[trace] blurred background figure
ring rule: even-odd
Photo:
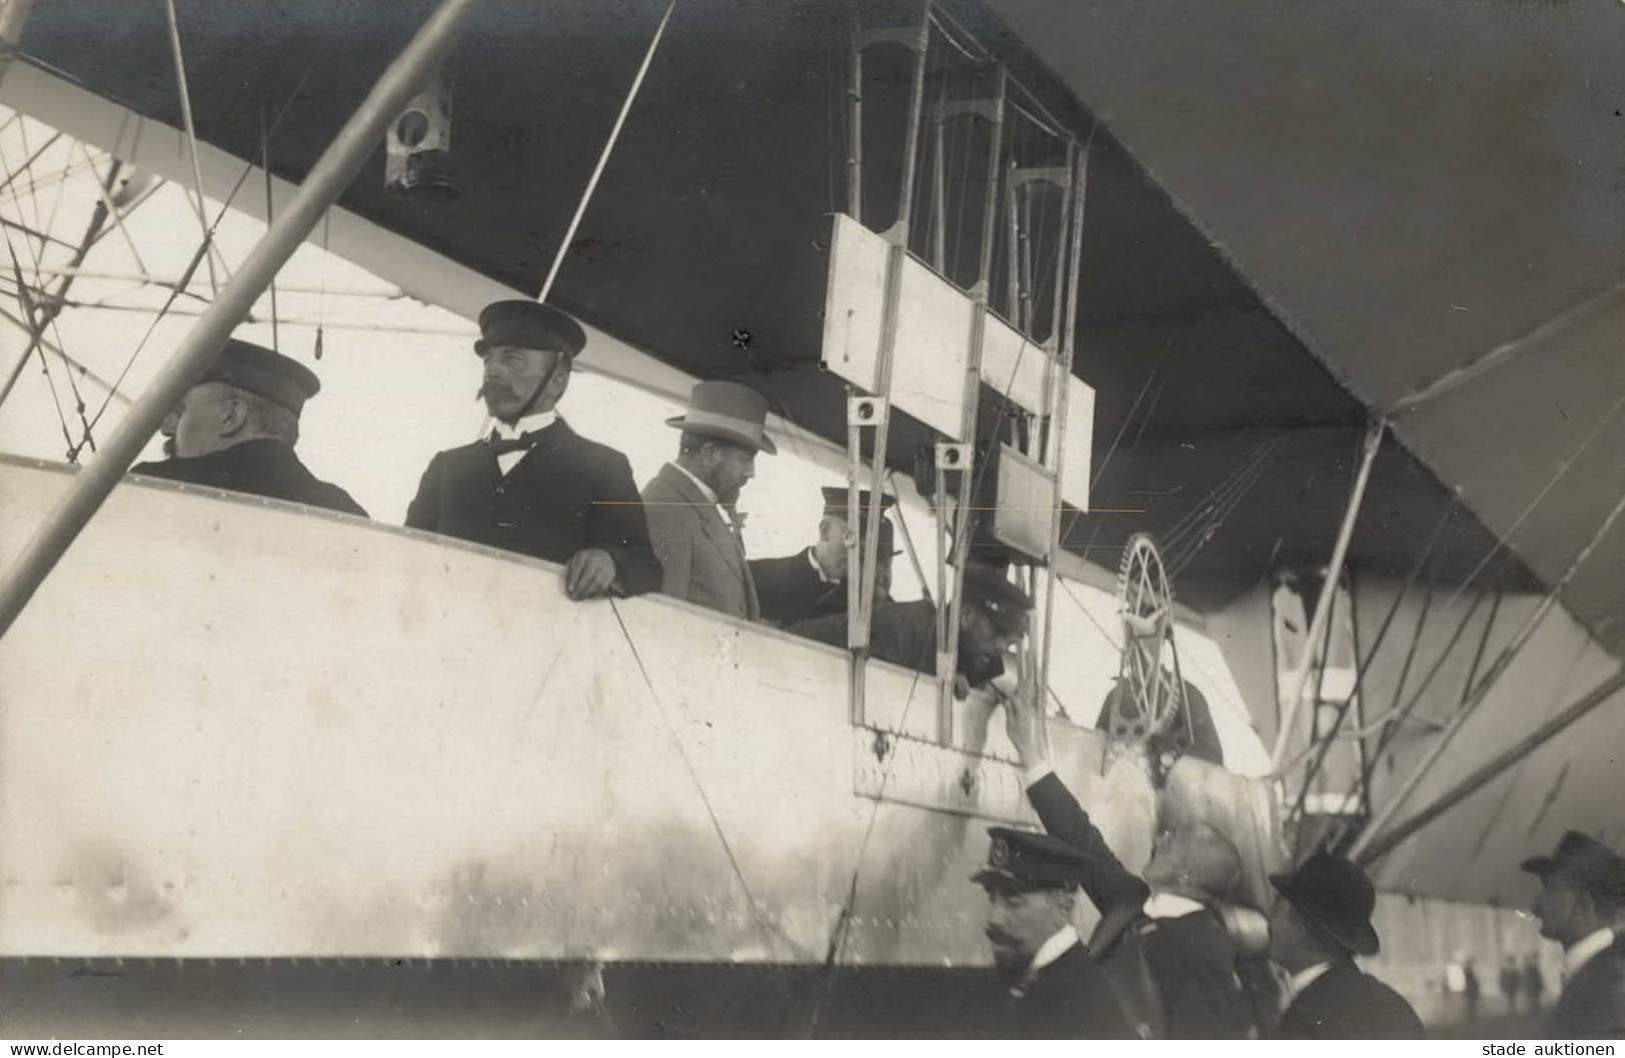
[[[1515,958],[1509,955],[1503,960],[1499,976],[1499,986],[1505,1002],[1507,1014],[1516,1014],[1518,1009],[1518,998],[1522,985],[1522,973]]]

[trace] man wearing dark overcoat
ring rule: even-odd
[[[848,510],[848,489],[843,486],[822,487],[824,506],[817,529],[818,537],[814,544],[788,556],[751,560],[750,567],[760,601],[761,619],[785,627],[833,613],[844,613],[847,601],[847,553],[845,539],[850,527],[855,524],[861,541],[870,502],[868,490],[860,490],[859,519],[852,519]],[[883,494],[877,574],[877,599],[888,593],[880,584],[889,583],[890,565],[894,555],[892,526],[884,514],[896,503],[893,497]]]
[[[1088,853],[1056,837],[993,826],[987,865],[972,878],[985,888],[989,901],[985,933],[993,949],[995,968],[1006,992],[990,1013],[986,1034],[998,1038],[1133,1038],[1134,1034],[1110,982],[1085,947],[1071,920],[1077,891],[1098,865]]]
[[[1547,1017],[1544,1028],[1555,1039],[1598,1038],[1625,1038],[1625,929],[1620,928],[1625,914],[1625,860],[1604,844],[1572,830],[1564,835],[1552,856],[1527,859],[1521,866],[1538,877],[1542,886],[1533,906],[1543,936],[1564,946],[1563,986],[1558,1002]]]
[[[258,495],[365,517],[367,513],[342,488],[314,477],[293,451],[299,435],[299,419],[305,402],[321,389],[316,375],[297,361],[269,349],[233,337],[227,343],[200,380],[191,387],[163,424],[167,459],[136,464],[130,473]]]
[[[1213,826],[1192,820],[1160,833],[1142,882],[1121,864],[1087,814],[1050,765],[1044,742],[1032,664],[1025,659],[1015,694],[1004,702],[1007,732],[1023,766],[1026,793],[1046,831],[1084,850],[1098,863],[1083,889],[1104,917],[1089,943],[1124,995],[1135,999],[1134,1007],[1159,1036],[1176,1039],[1239,1039],[1258,1035],[1252,1008],[1237,971],[1238,946],[1220,916],[1220,904],[1234,901],[1241,873],[1241,857],[1233,844]],[[1152,980],[1149,989],[1139,977],[1141,956]]]
[[[1365,873],[1351,861],[1318,851],[1291,873],[1269,876],[1279,896],[1270,918],[1270,953],[1273,960],[1290,974],[1287,1004],[1272,1036],[1283,1039],[1422,1039],[1422,1026],[1413,1009],[1399,994],[1355,966],[1355,955],[1373,956],[1379,949],[1379,939],[1369,920],[1375,905],[1375,890]]]
[[[407,514],[406,525],[565,565],[565,592],[574,599],[645,593],[658,587],[660,574],[649,540],[647,524],[628,461],[622,453],[577,435],[555,410],[569,380],[573,358],[587,343],[581,327],[564,312],[528,300],[508,300],[490,304],[479,317],[481,336],[474,346],[484,365],[481,395],[496,425],[490,434],[472,443],[438,453],[428,465]]]

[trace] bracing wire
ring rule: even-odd
[[[715,833],[745,897],[748,907],[770,950],[772,950],[775,931],[765,918],[752,892],[702,781],[688,753],[680,734],[670,719],[634,640],[615,600],[612,596],[608,601],[619,628],[632,655],[662,722],[677,748],[680,757],[698,793]]]
[[[1302,816],[1310,788],[1322,769],[1341,728],[1354,703],[1360,696],[1365,678],[1405,600],[1424,570],[1454,511],[1452,504],[1437,523],[1413,561],[1405,581],[1387,611],[1362,662],[1357,667],[1353,686],[1338,707],[1329,730],[1319,741],[1310,747],[1315,756],[1304,777],[1297,798],[1288,818],[1292,820]],[[1327,581],[1321,591],[1337,591],[1336,581]],[[1292,766],[1281,770],[1283,775],[1297,765],[1295,761]],[[1333,622],[1328,621],[1328,636]]]
[[[214,221],[205,229],[204,236],[182,276],[170,289],[169,296],[154,317],[120,372],[112,389],[88,424],[93,429],[107,409],[113,397],[159,325],[184,290],[188,288],[197,269],[213,248],[215,233],[253,171],[253,162],[246,164],[229,193],[217,212]],[[314,70],[316,65],[314,59],[305,70],[271,123],[268,134],[273,136]]]
[[[894,739],[892,751],[883,771],[860,844],[855,857],[846,897],[832,930],[830,942],[814,993],[814,1002],[809,1021],[809,1036],[816,1031],[840,954],[848,935],[855,910],[864,856],[875,828],[878,814],[898,756]],[[919,682],[920,672],[915,670],[897,729],[897,738],[906,728],[906,723]]]

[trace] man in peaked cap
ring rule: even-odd
[[[1291,975],[1286,1008],[1273,1035],[1285,1039],[1420,1039],[1423,1034],[1421,1023],[1408,1003],[1393,990],[1357,968],[1353,956],[1376,954],[1380,941],[1369,920],[1375,905],[1375,891],[1366,874],[1351,861],[1318,851],[1291,873],[1269,876],[1280,897],[1270,917],[1270,953],[1273,960]]]
[[[987,864],[971,879],[984,887],[989,900],[985,933],[992,947],[995,969],[1008,991],[989,1024],[990,1034],[1000,1038],[1133,1038],[1133,1034],[1109,979],[1087,951],[1072,921],[1077,890],[1095,867],[1089,853],[1053,836],[992,826]]]
[[[1021,763],[1027,795],[1047,833],[1087,853],[1094,863],[1080,885],[1103,916],[1088,944],[1117,988],[1133,1021],[1149,1025],[1156,1035],[1174,1039],[1237,1039],[1257,1035],[1253,1005],[1238,973],[1238,960],[1243,954],[1223,915],[1241,913],[1230,906],[1238,895],[1242,866],[1239,851],[1218,829],[1200,820],[1184,819],[1160,832],[1142,882],[1119,861],[1092,820],[1051,766],[1042,738],[1042,714],[1032,658],[1023,659],[1016,693],[1004,701],[1007,733]],[[1172,823],[1166,799],[1160,806],[1164,820]],[[1149,987],[1139,973],[1141,964],[1149,971]]]
[[[1559,1039],[1625,1037],[1625,931],[1621,917],[1625,910],[1625,860],[1608,847],[1581,832],[1570,831],[1563,835],[1553,855],[1530,858],[1520,866],[1538,877],[1542,886],[1533,906],[1543,936],[1561,943],[1564,949],[1564,985],[1558,1002],[1546,1020],[1546,1033]]]
[[[789,556],[751,560],[750,567],[760,601],[762,618],[782,627],[845,610],[847,599],[847,552],[845,540],[850,526],[856,525],[860,541],[866,528],[870,497],[868,490],[860,491],[858,519],[850,517],[847,487],[822,487],[824,507],[817,529],[817,542]],[[896,554],[892,524],[884,515],[895,503],[893,496],[882,494],[882,520],[879,527],[879,563],[877,569],[877,596],[889,594],[891,562]]]
[[[574,599],[646,592],[659,586],[659,569],[649,542],[648,529],[627,458],[620,452],[577,435],[555,409],[568,384],[573,358],[585,346],[586,336],[577,322],[558,310],[527,300],[506,300],[488,305],[479,316],[481,335],[473,347],[483,362],[483,382],[479,392],[496,424],[491,434],[473,443],[438,453],[429,464],[407,513],[407,525],[566,565],[565,590]]]
[[[661,592],[749,621],[760,616],[759,599],[745,551],[741,521],[736,506],[741,489],[754,476],[757,453],[776,454],[776,448],[764,429],[768,403],[759,393],[739,383],[712,380],[694,385],[685,414],[666,421],[681,432],[677,459],[664,465],[641,493],[656,554],[663,571]]]
[[[232,338],[163,424],[167,460],[136,464],[130,473],[249,493],[366,517],[366,513],[342,488],[315,478],[294,452],[303,404],[321,389],[316,375],[296,361],[258,345]]]
[[[957,674],[971,687],[983,687],[1003,673],[1003,659],[1007,650],[1026,633],[1031,600],[998,569],[968,562],[964,571],[964,591],[958,630]],[[936,608],[928,599],[897,603],[877,590],[870,632],[869,656],[929,674],[936,671]],[[790,632],[843,648],[847,645],[847,614],[839,611],[791,626]]]

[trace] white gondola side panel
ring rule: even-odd
[[[159,483],[121,485],[0,645],[0,954],[15,956],[451,956],[821,962],[856,872],[859,904],[841,958],[870,964],[981,964],[983,896],[967,879],[986,852],[989,822],[1033,823],[999,713],[979,694],[957,704],[955,746],[934,746],[933,681],[871,661],[869,727],[847,722],[845,653],[659,597],[575,604],[562,595],[558,567],[416,532],[260,499]],[[1141,760],[1123,756],[1102,772],[1102,741],[1092,732],[1057,722],[1051,726],[1056,764],[1131,868],[1147,858],[1157,809]],[[0,524],[0,563],[14,555],[72,478],[67,468],[0,457]],[[1237,819],[1254,818],[1248,782],[1208,767],[1202,795]]]

